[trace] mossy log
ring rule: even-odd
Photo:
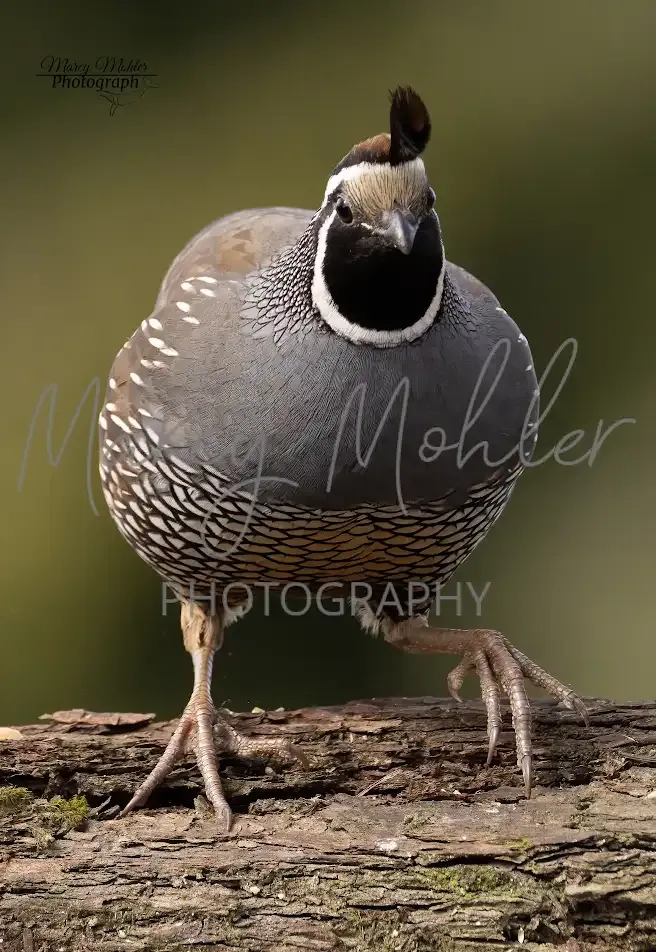
[[[199,949],[226,952],[477,952],[510,948],[568,952],[656,949],[656,704],[589,702],[593,726],[586,730],[572,714],[543,701],[535,703],[536,790],[529,801],[523,793],[510,730],[503,734],[496,763],[486,768],[486,738],[481,704],[420,698],[358,702],[340,707],[231,715],[235,726],[250,735],[286,735],[309,755],[309,768],[225,759],[221,772],[236,821],[229,835],[219,835],[200,795],[199,776],[192,759],[181,764],[145,809],[121,821],[115,814],[157,759],[174,725],[147,716],[63,714],[0,739],[0,952],[175,950]]]

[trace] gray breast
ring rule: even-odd
[[[111,384],[103,417],[101,473],[107,501],[121,531],[137,551],[164,576],[180,584],[263,580],[303,580],[314,585],[335,579],[447,578],[480,540],[502,510],[521,468],[520,445],[537,413],[536,382],[527,342],[490,292],[463,270],[449,264],[442,318],[430,332],[414,344],[386,349],[355,346],[321,327],[299,320],[278,320],[276,333],[258,331],[249,301],[249,278],[212,271],[211,262],[199,267],[191,245],[191,257],[182,255],[167,276],[157,309],[116,360],[125,364],[119,394]],[[298,232],[306,221],[300,213],[291,230]],[[534,440],[527,439],[522,450],[528,456]]]
[[[354,345],[329,331],[290,327],[284,336],[253,336],[243,327],[243,287],[223,288],[224,300],[212,302],[205,312],[208,328],[190,355],[176,359],[170,379],[155,392],[171,439],[186,462],[202,461],[237,481],[258,481],[258,498],[332,510],[352,508],[362,504],[391,505],[402,499],[409,503],[430,502],[450,494],[455,504],[466,499],[468,488],[515,466],[524,434],[537,415],[536,380],[529,348],[517,327],[489,293],[466,294],[475,281],[451,265],[442,320],[417,343],[386,349]],[[524,439],[525,454],[532,442]]]

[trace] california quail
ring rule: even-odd
[[[226,216],[205,228],[178,255],[165,277],[154,310],[116,356],[100,418],[101,476],[109,510],[126,540],[180,598],[184,642],[193,659],[195,679],[191,698],[163,757],[123,812],[143,804],[190,743],[194,747],[209,799],[225,829],[231,816],[219,779],[215,742],[236,754],[301,753],[274,742],[255,744],[236,733],[214,708],[210,695],[212,661],[225,627],[252,605],[252,593],[296,582],[313,593],[342,586],[364,626],[405,651],[463,655],[447,681],[454,697],[469,670],[478,673],[487,710],[490,762],[500,733],[500,691],[510,698],[519,762],[529,794],[532,782],[531,716],[524,677],[587,717],[581,700],[492,630],[436,630],[427,625],[431,584],[445,582],[485,535],[504,508],[535,443],[538,415],[537,381],[527,340],[483,283],[445,259],[439,222],[421,155],[430,137],[430,120],[424,104],[411,88],[399,88],[391,96],[390,132],[358,143],[332,171],[318,212],[284,208],[251,209]]]

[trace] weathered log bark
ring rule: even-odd
[[[310,769],[225,761],[222,774],[237,820],[230,835],[218,835],[198,796],[199,777],[192,760],[180,766],[146,809],[122,821],[106,808],[76,831],[52,821],[54,807],[16,793],[0,801],[0,937],[1,952],[54,952],[58,950],[204,950],[274,952],[468,952],[504,948],[551,950],[656,949],[656,704],[591,703],[592,727],[585,730],[571,713],[536,702],[537,788],[531,801],[525,800],[510,731],[502,736],[497,764],[485,768],[486,742],[481,704],[421,698],[359,702],[338,708],[233,715],[234,724],[248,734],[285,734],[310,755]],[[20,729],[23,739],[0,741],[0,783],[26,787],[38,798],[84,794],[92,807],[108,799],[120,806],[154,763],[173,725],[123,722],[111,725],[45,723]]]

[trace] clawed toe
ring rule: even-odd
[[[572,691],[569,696],[565,698],[563,698],[561,702],[567,709],[575,711],[580,715],[586,727],[590,728],[590,719],[588,710],[582,700],[575,694]]]
[[[531,707],[524,684],[525,679],[542,688],[569,709],[578,712],[587,727],[590,723],[588,712],[582,700],[570,689],[554,678],[507,642],[499,633],[491,631],[476,631],[461,663],[447,676],[450,694],[460,701],[458,690],[468,672],[475,669],[479,679],[487,714],[488,752],[486,763],[488,767],[492,762],[500,734],[501,723],[500,712],[500,697],[501,689],[508,696],[517,746],[517,761],[522,773],[527,794],[530,798],[534,782],[533,768],[532,729]]]
[[[496,727],[489,731],[489,737],[488,754],[486,762],[486,766],[490,766],[494,757],[500,734],[500,727]]]
[[[300,749],[294,745],[284,742],[272,741],[268,743],[261,740],[252,740],[244,737],[242,742],[237,749],[231,751],[238,756],[248,758],[269,759],[283,763],[298,762],[305,768],[309,768],[309,761]]]
[[[245,736],[221,719],[217,725],[217,731],[224,736],[221,742],[222,751],[239,757],[269,759],[278,760],[286,763],[297,761],[305,768],[309,767],[309,761],[301,749],[283,738],[253,738]]]
[[[188,749],[190,732],[194,723],[188,707],[181,718],[161,757],[146,779],[140,786],[120,814],[121,819],[125,817],[145,803],[155,789],[159,786],[172,770],[176,762]]]
[[[532,755],[528,754],[522,758],[521,768],[523,776],[524,784],[528,798],[530,799],[533,783],[533,764]]]
[[[195,602],[182,600],[181,617],[185,646],[192,656],[194,667],[194,685],[191,697],[174,732],[158,762],[121,813],[122,818],[144,804],[153,792],[170,773],[177,761],[190,751],[194,753],[203,780],[205,795],[215,811],[217,825],[221,831],[228,832],[232,822],[232,814],[221,784],[217,751],[247,757],[276,757],[285,761],[296,760],[307,767],[308,763],[302,751],[287,741],[273,738],[247,738],[238,733],[217,711],[212,701],[210,689],[214,654],[223,637],[222,619],[217,615],[208,616]]]
[[[219,774],[217,748],[221,753],[250,758],[275,758],[284,762],[299,761],[305,768],[309,765],[306,756],[299,748],[285,740],[274,738],[248,738],[238,732],[220,716],[216,712],[207,696],[192,698],[166,748],[153,770],[131,799],[120,815],[124,817],[145,803],[153,792],[164,780],[173,768],[177,760],[190,751],[194,753],[203,779],[205,794],[215,813],[217,825],[222,832],[229,832],[232,822],[232,813],[225,797]]]

